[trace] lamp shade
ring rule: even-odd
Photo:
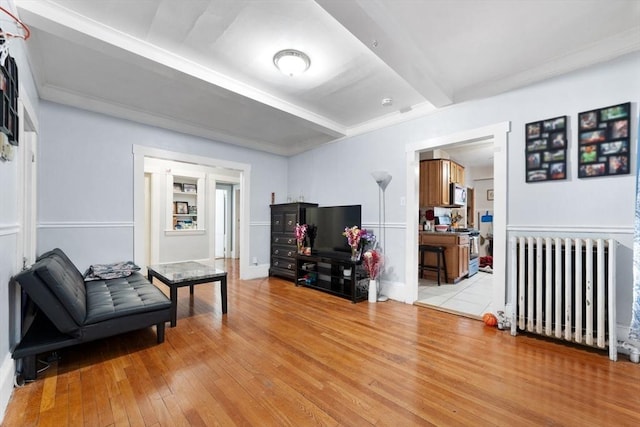
[[[373,171],[372,174],[373,178],[383,191],[384,191],[390,182],[392,178],[392,177],[388,172],[384,171]]]

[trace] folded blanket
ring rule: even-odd
[[[103,280],[126,277],[130,276],[135,271],[141,270],[139,269],[141,268],[131,261],[125,261],[121,262],[108,264],[101,264],[91,265],[84,275],[84,281]]]

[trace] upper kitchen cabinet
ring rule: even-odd
[[[450,166],[450,180],[449,178],[450,183],[456,183],[465,186],[465,168],[461,165],[453,161],[449,160]]]
[[[450,191],[450,183],[458,183],[464,185],[464,167],[453,161],[445,159],[435,159],[420,161],[420,189],[419,194],[420,202],[420,206],[451,206]]]

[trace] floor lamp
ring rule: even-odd
[[[385,191],[392,178],[392,177],[387,171],[376,171],[371,173],[379,188],[379,231],[378,246],[381,247],[380,242],[380,236],[382,236],[382,242],[386,242],[386,229],[385,206]],[[380,294],[380,289],[378,289],[378,301],[387,301],[388,297]],[[383,270],[381,271],[379,276],[380,280],[378,282],[381,286]],[[385,226],[383,229],[383,223]]]

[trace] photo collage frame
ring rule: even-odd
[[[536,182],[566,179],[567,174],[566,169],[567,133],[567,116],[554,117],[555,118],[528,123],[526,125],[526,182]]]
[[[625,103],[598,109],[579,113],[578,160],[578,178],[587,178],[611,175],[630,174],[630,112],[631,103]]]

